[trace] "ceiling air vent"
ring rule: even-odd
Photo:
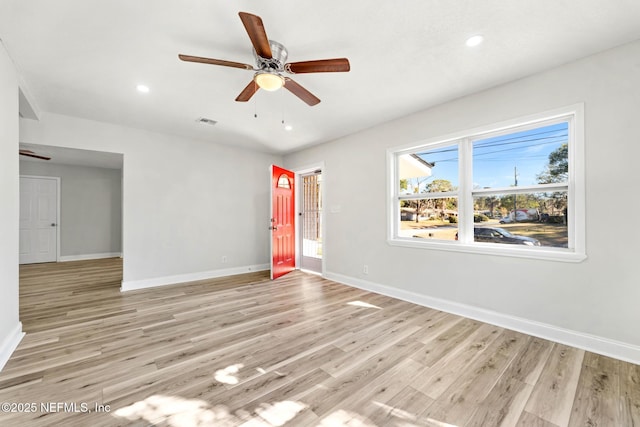
[[[217,124],[217,121],[203,117],[200,117],[195,121],[199,123],[208,125],[213,126]]]

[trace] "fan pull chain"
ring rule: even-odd
[[[257,111],[257,97],[255,96],[253,97],[254,101],[254,118],[258,118]],[[254,95],[256,91],[257,93],[258,88],[256,86],[257,84],[254,79]]]
[[[282,118],[281,123],[283,126],[284,128],[285,123],[285,119],[284,96],[284,92],[285,91],[281,90],[281,102]]]

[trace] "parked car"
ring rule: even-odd
[[[540,212],[536,209],[518,209],[514,211],[512,211],[504,217],[500,219],[500,223],[521,222],[540,221]]]
[[[531,246],[540,246],[540,243],[537,239],[513,234],[503,228],[495,227],[474,227],[474,241],[479,242],[499,243],[510,244],[521,244]],[[458,233],[454,239],[458,240]]]

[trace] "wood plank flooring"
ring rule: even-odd
[[[262,272],[120,294],[121,259],[21,266],[20,317],[27,334],[0,375],[0,400],[17,412],[0,412],[1,426],[284,426],[540,426],[544,427],[585,426],[640,427],[640,367],[534,337],[353,288],[297,271],[273,282]]]

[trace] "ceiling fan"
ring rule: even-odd
[[[39,155],[34,152],[30,150],[24,149],[19,149],[19,155],[35,158],[45,160],[49,160],[52,158],[45,156]]]
[[[289,77],[283,76],[284,72],[291,74],[328,72],[347,72],[351,69],[347,58],[342,58],[296,62],[287,63],[288,52],[284,45],[268,39],[261,17],[245,12],[238,13],[253,45],[256,66],[230,61],[178,54],[179,58],[184,61],[217,65],[250,70],[255,72],[253,79],[235,99],[240,102],[246,102],[261,88],[268,91],[274,91],[283,87],[311,106],[318,104],[321,100]]]

